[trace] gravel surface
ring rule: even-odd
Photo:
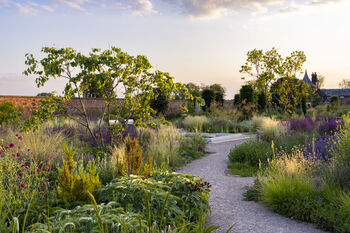
[[[231,232],[240,233],[322,233],[323,231],[317,229],[311,224],[295,221],[284,217],[277,214],[260,204],[252,201],[244,201],[242,195],[245,190],[245,186],[253,184],[254,178],[250,177],[246,178],[231,175],[227,173],[228,158],[227,156],[231,148],[243,142],[245,140],[236,140],[234,141],[214,144],[209,142],[208,149],[212,153],[200,159],[194,161],[182,168],[179,172],[192,174],[201,176],[212,185],[209,202],[212,209],[211,215],[208,219],[207,224],[221,226],[216,232],[225,232],[234,222],[236,224]]]

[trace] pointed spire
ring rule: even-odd
[[[308,84],[312,87],[316,87],[315,86],[311,81],[307,73],[307,69],[305,69],[305,74],[303,80],[304,82]]]

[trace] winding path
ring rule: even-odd
[[[246,178],[231,175],[226,173],[228,161],[227,156],[231,148],[243,142],[245,140],[234,140],[234,141],[218,143],[208,143],[208,150],[212,153],[200,159],[194,161],[182,168],[179,172],[192,174],[201,176],[212,185],[209,201],[212,209],[211,215],[208,219],[207,224],[222,226],[215,232],[225,232],[233,223],[237,223],[231,231],[233,233],[322,233],[323,231],[317,229],[311,224],[295,221],[284,217],[274,213],[259,203],[244,201],[242,195],[245,191],[244,187],[253,184],[254,178],[250,177]]]

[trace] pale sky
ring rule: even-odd
[[[111,46],[116,46],[133,55],[141,54],[146,55],[154,67],[175,77],[176,81],[208,84],[217,83],[222,84],[226,90],[226,99],[231,99],[239,89],[242,83],[239,70],[246,58],[246,53],[254,48],[268,50],[274,47],[285,57],[295,50],[303,50],[308,58],[303,69],[307,69],[309,74],[316,72],[326,77],[325,88],[337,88],[340,81],[345,78],[350,79],[350,0],[172,0],[0,0],[0,95],[35,95],[40,92],[57,90],[59,94],[64,84],[60,81],[51,82],[45,89],[37,89],[33,78],[24,77],[22,73],[25,68],[24,59],[25,52],[32,53],[39,59],[41,46],[71,47],[80,51],[87,52],[92,48],[107,49]]]

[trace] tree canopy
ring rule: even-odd
[[[92,49],[90,53],[86,55],[71,48],[65,48],[43,47],[41,51],[45,55],[40,61],[36,60],[32,54],[25,54],[27,68],[24,72],[25,75],[36,75],[35,81],[38,87],[44,86],[50,78],[60,78],[66,80],[65,87],[63,93],[63,103],[75,96],[80,100],[79,117],[79,123],[86,127],[95,140],[99,142],[99,136],[102,137],[101,126],[106,121],[110,130],[121,130],[125,121],[131,118],[135,120],[135,125],[145,127],[150,121],[154,112],[150,105],[150,101],[157,98],[160,93],[164,94],[167,98],[171,98],[174,91],[179,90],[183,92],[184,98],[193,98],[183,86],[181,83],[175,83],[173,78],[169,73],[156,70],[152,67],[146,56],[139,55],[135,56],[130,55],[120,49],[115,47],[102,51],[99,49]],[[92,130],[84,103],[82,100],[83,96],[102,97],[106,100],[98,123],[99,129],[99,135],[94,134]],[[110,119],[118,120],[118,124],[112,126],[109,122]],[[38,112],[34,117],[40,118],[42,112]],[[117,98],[121,100],[116,104]],[[159,92],[154,92],[156,88]],[[163,118],[161,122],[166,122]]]
[[[270,50],[265,52],[263,50],[259,50],[255,49],[247,52],[247,59],[244,65],[241,66],[240,72],[249,76],[253,80],[249,80],[248,83],[252,85],[256,90],[263,93],[265,97],[265,101],[268,107],[271,108],[271,98],[270,87],[274,81],[280,78],[287,78],[292,79],[297,77],[298,73],[302,71],[302,66],[306,61],[306,57],[303,51],[294,51],[288,57],[283,58],[274,47]],[[243,79],[247,79],[244,76]]]

